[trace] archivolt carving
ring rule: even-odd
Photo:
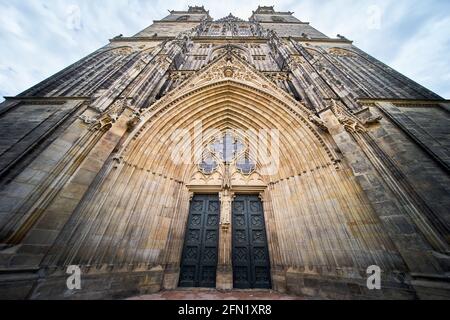
[[[231,174],[231,180],[242,181],[254,180],[252,183],[263,184],[279,177],[306,172],[312,169],[326,167],[335,163],[337,158],[316,129],[320,122],[310,120],[311,111],[300,103],[294,100],[266,78],[264,74],[258,72],[242,59],[231,53],[225,55],[184,82],[175,91],[168,94],[149,108],[145,109],[140,116],[141,120],[124,143],[119,153],[124,158],[124,162],[148,170],[154,171],[151,166],[155,166],[169,170],[175,170],[174,177],[188,184],[191,179],[203,179],[208,183],[221,177],[208,176],[198,170],[191,171],[185,166],[174,165],[166,155],[169,141],[160,138],[165,135],[170,137],[170,132],[177,128],[188,128],[196,120],[202,120],[207,128],[226,130],[225,127],[238,129],[247,128],[257,129],[267,127],[281,130],[282,155],[285,165],[276,176],[266,181],[257,175],[244,175],[237,170]],[[306,151],[294,156],[287,155],[293,150],[292,144],[302,144],[295,149]],[[136,155],[140,152],[150,155],[149,151],[144,150],[151,150],[152,155],[148,160]],[[233,74],[227,74],[226,70],[231,70]],[[300,159],[312,156],[310,160]],[[159,139],[154,135],[158,132]],[[156,143],[156,147],[151,145]]]
[[[279,89],[277,85],[267,80],[265,75],[254,68],[248,63],[243,60],[233,53],[228,52],[218,59],[203,69],[194,76],[190,78],[179,86],[176,91],[169,93],[162,99],[146,110],[145,114],[150,114],[161,107],[175,102],[180,99],[185,95],[193,94],[194,91],[224,80],[229,80],[238,81],[247,86],[264,90],[267,96],[276,97],[281,100],[287,105],[291,105],[299,108],[303,115],[307,116],[312,113],[307,107],[295,100],[287,93]],[[226,72],[231,70],[232,74]]]

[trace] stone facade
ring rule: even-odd
[[[190,7],[188,11],[175,11],[133,37],[116,37],[106,46],[16,97],[7,97],[0,107],[0,297],[8,299],[86,299],[119,298],[177,288],[190,203],[194,194],[220,194],[220,222],[217,275],[217,289],[233,289],[232,201],[237,194],[258,194],[263,204],[270,260],[272,289],[285,293],[336,299],[450,299],[450,210],[450,149],[449,102],[356,48],[346,37],[330,38],[286,12],[276,12],[273,7],[259,7],[247,22],[231,15],[214,21],[203,7]],[[264,163],[256,161],[253,167],[239,166],[237,158],[206,169],[192,163],[173,162],[173,135],[176,129],[184,129],[185,135],[198,138],[194,127],[201,120],[204,129],[241,130],[277,129],[280,133],[277,171],[264,172]],[[66,268],[72,264],[82,267],[82,290],[69,291],[66,286]],[[382,269],[382,290],[367,290],[367,268],[375,264]],[[200,152],[215,136],[206,134],[192,152]],[[258,143],[255,138],[246,139],[248,146]],[[244,151],[241,160],[250,160]],[[269,148],[269,141],[259,148]]]

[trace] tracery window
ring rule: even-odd
[[[249,146],[244,143],[237,135],[232,132],[227,132],[221,136],[212,139],[212,140],[203,150],[201,163],[199,164],[199,168],[203,173],[208,175],[214,173],[218,168],[220,163],[228,165],[233,164],[239,172],[245,175],[251,175],[256,169],[256,164],[250,157]]]

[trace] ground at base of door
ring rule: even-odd
[[[210,290],[201,289],[203,290],[195,289],[189,289],[165,291],[153,294],[145,295],[130,298],[126,300],[268,300],[305,300],[304,298],[296,296],[292,296],[285,294],[283,294],[269,290],[246,290],[220,291],[212,289]]]

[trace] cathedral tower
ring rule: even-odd
[[[12,299],[85,298],[115,298],[187,287],[210,287],[224,290],[267,288],[296,295],[329,298],[399,298],[404,299],[449,298],[450,243],[450,169],[449,102],[368,55],[342,35],[332,39],[288,12],[277,12],[274,7],[258,7],[246,21],[231,14],[215,21],[204,7],[189,7],[187,11],[175,11],[132,37],[117,36],[105,46],[48,79],[0,104],[0,297]],[[69,266],[81,269],[82,290],[71,290],[65,285]],[[367,268],[375,266],[382,271],[382,290],[368,290]]]

